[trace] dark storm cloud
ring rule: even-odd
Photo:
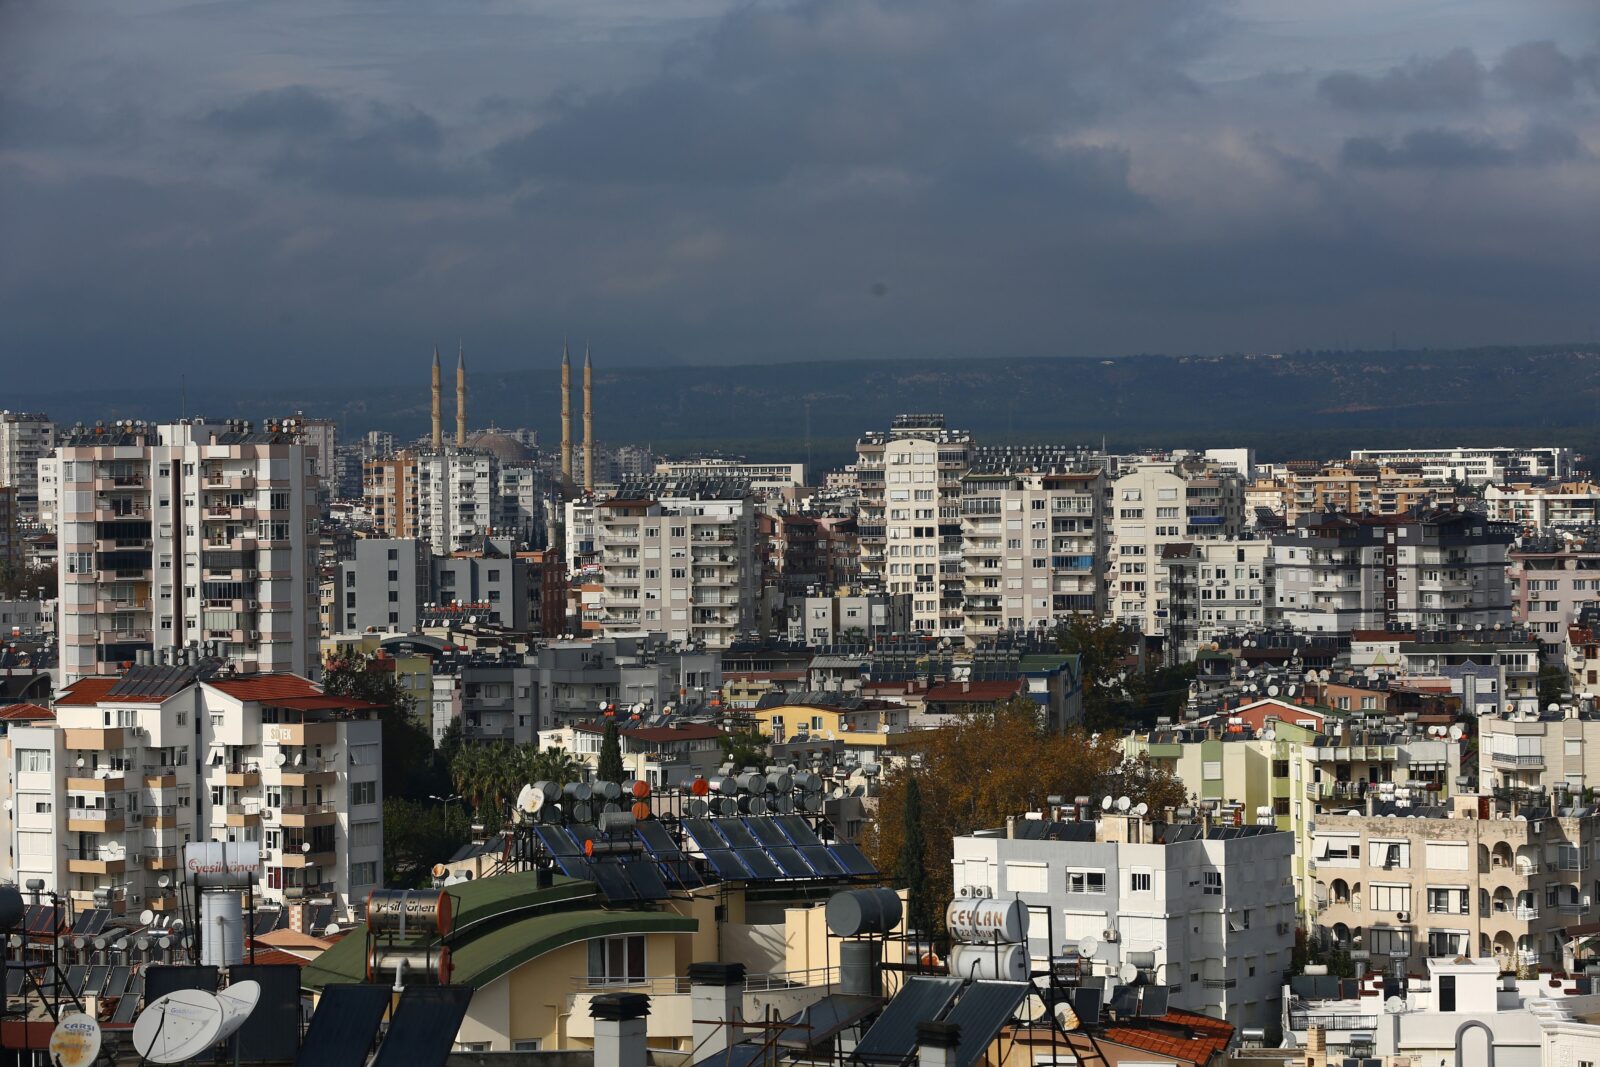
[[[1351,138],[1345,142],[1341,154],[1343,162],[1354,167],[1377,169],[1419,168],[1441,170],[1454,170],[1509,166],[1515,164],[1538,166],[1572,161],[1580,155],[1580,143],[1571,130],[1545,125],[1529,128],[1513,144],[1477,131],[1445,128],[1420,129],[1407,132],[1396,145],[1373,137]]]
[[[1551,41],[1534,41],[1520,44],[1507,50],[1494,70],[1494,78],[1520,97],[1533,100],[1564,99],[1573,96],[1580,71],[1579,63],[1567,55]]]
[[[1403,66],[1392,68],[1382,75],[1374,77],[1348,72],[1337,72],[1323,77],[1318,87],[1321,94],[1335,106],[1346,110],[1365,113],[1460,109],[1477,104],[1481,99],[1484,70],[1476,56],[1467,48],[1457,48],[1442,56],[1431,59],[1413,59]]]
[[[1526,0],[1512,38],[1496,35],[1498,0],[1455,0],[1461,36],[1444,40],[1375,0],[1286,7],[1272,0],[763,0],[481,0],[414,0],[387,8],[379,36],[369,0],[278,0],[273,5],[31,0],[0,27],[0,300],[10,340],[33,353],[20,379],[47,384],[65,359],[90,368],[137,359],[155,375],[200,358],[211,375],[306,374],[354,380],[376,363],[462,333],[485,365],[520,365],[568,331],[592,334],[612,359],[769,360],[841,356],[1077,355],[1331,345],[1357,320],[1436,344],[1580,335],[1587,327],[1600,225],[1589,199],[1597,174],[1593,51],[1559,2]]]

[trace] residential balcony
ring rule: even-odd
[[[259,767],[241,765],[228,768],[224,774],[224,784],[229,787],[251,787],[258,786],[261,781],[261,773]]]
[[[284,898],[289,901],[297,901],[332,896],[335,890],[334,882],[306,885],[287,885],[282,890]]]
[[[175,788],[177,784],[176,768],[151,766],[145,768],[142,777],[142,783],[145,789],[166,789]]]
[[[156,830],[176,829],[178,824],[177,810],[175,805],[146,806],[144,824],[147,829]]]
[[[66,783],[68,791],[92,794],[103,794],[111,792],[122,792],[126,790],[126,780],[123,771],[109,772],[107,777],[82,777],[68,776]]]
[[[181,855],[177,846],[153,846],[145,848],[145,858],[146,864],[150,869],[162,871],[177,869],[181,863]]]
[[[120,850],[113,850],[105,848],[70,850],[67,855],[69,872],[77,874],[123,874],[127,869],[126,855]]]
[[[336,853],[331,847],[323,851],[304,852],[296,845],[286,842],[282,851],[281,866],[289,868],[303,868],[332,866],[336,861]]]
[[[159,912],[173,911],[179,909],[179,901],[176,892],[168,891],[146,894],[144,900],[144,906]]]
[[[287,805],[281,809],[281,825],[287,829],[306,828],[333,825],[337,822],[337,806],[331,803],[315,804]]]
[[[261,808],[255,805],[229,804],[223,808],[223,825],[231,827],[259,826],[261,822]],[[214,813],[212,821],[216,822]]]
[[[302,787],[334,784],[337,780],[337,771],[330,765],[319,762],[312,762],[301,766],[287,765],[280,770],[281,783],[285,786]]]
[[[1544,758],[1542,754],[1526,754],[1491,752],[1490,759],[1493,764],[1511,767],[1539,767],[1544,765]]]
[[[125,829],[125,812],[121,809],[74,808],[69,810],[68,819],[68,832],[104,833],[111,832],[119,832]]]

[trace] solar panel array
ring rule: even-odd
[[[684,829],[710,865],[722,879],[752,882],[800,879],[835,879],[876,876],[877,870],[855,845],[822,842],[804,820],[796,816],[742,818],[684,819]]]
[[[960,1027],[959,1041],[954,1059],[955,1067],[971,1067],[984,1053],[1004,1025],[1012,1016],[1032,987],[1025,982],[978,981],[968,987],[944,1020]]]
[[[665,868],[652,856],[629,852],[586,854],[584,842],[602,840],[598,831],[592,826],[582,825],[571,826],[543,825],[534,828],[534,832],[558,868],[567,876],[594,882],[603,896],[612,904],[662,900],[669,896],[668,879],[678,888],[691,888],[682,880],[687,876],[696,878],[692,885],[703,884],[691,870],[684,871],[681,864]]]
[[[71,935],[91,937],[98,935],[103,931],[111,914],[110,909],[93,908],[84,911],[79,914],[71,930]]]
[[[406,988],[391,1015],[388,1032],[370,1067],[389,1067],[393,1065],[408,1067],[442,1067],[449,1056],[473,994],[471,986],[412,986]]]

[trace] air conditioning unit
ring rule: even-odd
[[[261,632],[257,630],[252,630],[247,632],[248,639],[252,641],[259,641],[261,638]]]
[[[972,895],[972,886],[961,886],[958,891],[958,896],[961,898],[970,898]]]
[[[1102,931],[1102,940],[1106,942],[1116,942],[1118,939],[1118,931],[1114,928],[1108,928]]]
[[[260,608],[260,602],[257,600],[248,600],[246,603],[247,608],[251,610],[256,610]]]
[[[1396,920],[1402,923],[1410,922],[1410,917],[1409,912],[1402,911],[1396,913]]]

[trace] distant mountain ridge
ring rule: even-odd
[[[1391,447],[1473,443],[1564,443],[1591,452],[1600,441],[1600,345],[1554,345],[1445,350],[1180,356],[1139,355],[1110,359],[865,360],[730,366],[595,367],[596,433],[603,442],[636,442],[671,452],[719,447],[759,458],[805,458],[807,439],[814,462],[831,465],[847,459],[861,430],[886,426],[896,412],[939,411],[983,441],[1108,442],[1115,447],[1244,445],[1256,447],[1264,458],[1335,455],[1354,447]],[[377,388],[313,388],[307,385],[252,390],[188,388],[188,413],[256,419],[299,412],[338,419],[345,439],[379,428],[409,439],[428,430],[428,365],[419,359],[414,380],[399,386],[389,374]],[[559,368],[542,371],[469,371],[471,426],[534,427],[550,446],[559,436]],[[8,396],[7,407],[46,410],[59,422],[178,417],[177,398],[169,389]],[[445,422],[454,425],[454,391],[447,387]],[[577,433],[582,402],[574,391],[574,424]]]

